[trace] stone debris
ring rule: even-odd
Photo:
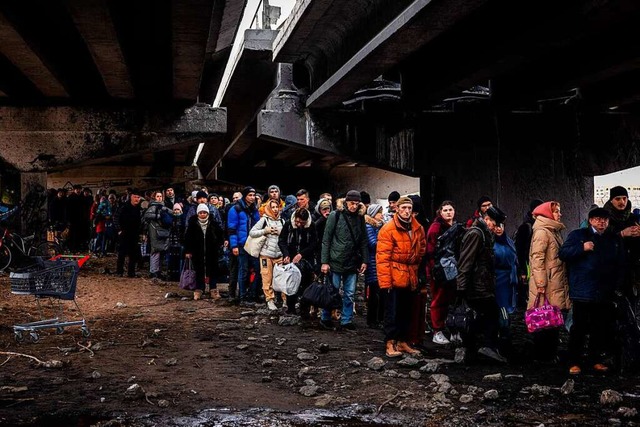
[[[568,379],[562,386],[560,390],[563,395],[568,395],[573,393],[575,386],[575,381],[572,379]]]
[[[278,321],[278,325],[283,326],[294,326],[300,324],[300,317],[295,315],[285,316],[284,315],[279,317]]]
[[[351,360],[349,363],[350,366],[355,367],[361,367],[362,364],[359,361],[355,360]]]
[[[377,371],[381,370],[386,364],[386,363],[382,358],[378,357],[374,357],[367,362],[367,367],[372,370]]]
[[[419,371],[413,370],[409,372],[409,377],[415,380],[419,380],[421,377],[421,375]]]
[[[237,346],[236,345],[236,349],[241,350],[245,350],[250,346],[247,344],[241,344]]]
[[[165,361],[165,366],[175,366],[177,363],[177,359],[175,358],[170,358]]]
[[[436,362],[432,361],[431,361],[426,364],[420,368],[420,371],[430,373],[434,373],[438,371],[440,366],[440,364]]]
[[[498,399],[499,395],[498,391],[494,389],[493,389],[486,391],[484,394],[484,399],[487,400],[494,400]]]
[[[472,395],[466,394],[462,394],[459,398],[459,402],[465,404],[472,402],[474,398],[473,397]]]
[[[170,404],[168,400],[162,399],[157,402],[157,405],[162,408],[166,408],[169,407]]]
[[[316,358],[316,356],[310,353],[299,353],[297,356],[298,360],[303,361],[308,361],[315,360]]]
[[[91,378],[96,379],[102,378],[101,377],[101,373],[99,371],[95,370],[91,373]]]
[[[496,373],[498,374],[494,374],[486,375],[483,377],[483,381],[502,381],[503,379],[503,377],[501,373]]]
[[[274,359],[264,359],[262,363],[262,367],[269,367],[273,366],[274,363],[276,363],[276,360]]]
[[[115,306],[115,308],[126,308],[127,306],[128,305],[122,302],[117,302]]]
[[[397,362],[397,365],[407,367],[412,367],[417,365],[421,362],[419,360],[412,357],[408,356]]]
[[[315,385],[314,385],[312,386],[304,386],[299,389],[299,393],[307,397],[312,397],[316,395],[320,389],[321,388]]]
[[[145,395],[145,391],[144,390],[139,384],[135,383],[128,387],[126,391],[125,392],[125,396],[127,399],[134,400],[142,399]]]
[[[636,416],[637,416],[638,412],[636,408],[622,407],[621,407],[617,410],[617,414],[620,415],[625,418],[632,418]]]
[[[609,389],[602,391],[600,398],[600,404],[605,405],[615,405],[620,403],[624,400],[622,396],[619,392]]]

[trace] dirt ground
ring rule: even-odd
[[[638,425],[640,418],[633,411],[640,401],[640,381],[634,376],[615,374],[597,375],[588,371],[576,378],[572,393],[563,393],[560,389],[569,378],[564,364],[540,365],[529,361],[530,341],[521,324],[516,323],[516,351],[510,364],[503,366],[481,361],[469,365],[453,363],[454,348],[437,347],[427,339],[425,355],[413,366],[401,366],[400,361],[385,359],[381,331],[367,328],[363,316],[356,316],[357,331],[323,331],[316,326],[278,326],[279,316],[262,310],[231,306],[208,299],[193,301],[190,293],[180,290],[176,283],[149,280],[145,277],[132,279],[103,274],[104,267],[114,270],[115,258],[92,259],[81,269],[76,296],[92,334],[84,339],[78,326],[69,326],[59,335],[53,327],[38,331],[39,341],[30,343],[28,334],[22,342],[15,341],[13,325],[40,320],[34,296],[12,294],[8,274],[0,278],[0,312],[2,320],[0,330],[0,425],[22,426],[157,425],[422,425],[426,426],[517,425],[573,426],[596,425]],[[622,401],[609,405],[600,404],[601,393],[609,388],[621,394]],[[376,356],[387,362],[379,371],[369,367],[367,363]],[[61,367],[44,367],[46,361],[61,361]],[[483,378],[490,374],[502,374],[495,382]],[[73,319],[82,318],[77,311],[67,311]]]

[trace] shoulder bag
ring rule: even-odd
[[[258,237],[251,237],[249,233],[245,242],[244,247],[245,251],[253,257],[258,258],[263,247],[267,240],[267,236],[263,235]],[[267,220],[266,222],[266,218],[263,224],[262,229],[266,228]]]
[[[196,290],[196,273],[193,268],[192,259],[190,258],[186,258],[183,267],[182,271],[180,275],[180,280],[179,285],[181,289],[190,290]]]
[[[538,293],[533,307],[525,311],[525,322],[528,332],[532,333],[544,329],[550,329],[563,326],[564,324],[564,320],[560,308],[551,305],[545,293],[544,296],[544,304],[539,306],[542,294]]]

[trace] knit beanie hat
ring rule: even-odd
[[[413,203],[412,199],[406,196],[403,196],[398,199],[397,204],[398,207],[404,204],[411,204],[413,207]]]
[[[590,210],[588,214],[588,219],[595,218],[610,218],[610,212],[606,209],[600,207],[596,207],[596,208]]]
[[[483,204],[487,202],[492,202],[492,200],[487,196],[483,196],[478,199],[477,204],[478,209],[480,209],[482,205]]]
[[[615,186],[610,189],[610,200],[614,199],[616,197],[622,196],[626,196],[628,199],[628,194],[627,189],[621,186]]]
[[[423,208],[422,204],[422,200],[420,196],[418,195],[409,195],[408,197],[412,200],[413,204],[413,208],[412,211],[417,214],[423,213],[422,212],[422,208]]]
[[[276,185],[270,185],[268,188],[267,194],[268,193],[272,190],[277,190],[280,195],[281,193],[281,192],[278,186]],[[267,195],[268,197],[268,194]]]
[[[371,197],[369,193],[365,191],[361,191],[360,194],[361,199],[362,203],[366,204],[370,204],[371,202]]]
[[[199,191],[195,190],[193,192],[192,190],[191,197],[195,202],[195,200],[197,196],[198,192]]]
[[[256,193],[256,191],[253,187],[249,186],[246,186],[241,192],[243,196],[243,198],[247,196],[250,193]]]
[[[383,209],[382,205],[377,204],[373,203],[375,204],[370,204],[368,208],[367,207],[367,212],[366,212],[368,216],[373,217],[379,212]]]
[[[180,210],[182,213],[182,205],[179,203],[175,203],[173,207],[173,210]]]
[[[549,219],[553,219],[553,214],[551,206],[551,201],[547,202],[545,202],[541,204],[533,210],[532,214],[536,216],[542,216]]]
[[[352,201],[361,202],[361,193],[355,190],[351,190],[347,192],[345,199],[345,201]]]
[[[392,191],[388,196],[387,200],[390,202],[396,202],[398,201],[400,197],[400,193],[397,191]]]
[[[496,206],[491,206],[493,207],[488,208],[486,212],[486,216],[487,215],[491,218],[498,224],[503,224],[506,219],[506,214]]]
[[[197,191],[195,198],[196,200],[200,198],[203,198],[208,199],[208,194],[206,192],[202,191]]]
[[[209,209],[207,205],[203,203],[201,203],[197,206],[196,213],[202,212],[200,211],[204,211],[208,213],[209,213]]]

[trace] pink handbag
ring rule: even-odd
[[[546,295],[544,297],[544,303],[542,306],[538,306],[542,295],[538,292],[534,306],[525,312],[525,323],[529,332],[531,333],[539,330],[560,327],[564,325],[564,320],[561,311],[558,307],[551,305]]]

